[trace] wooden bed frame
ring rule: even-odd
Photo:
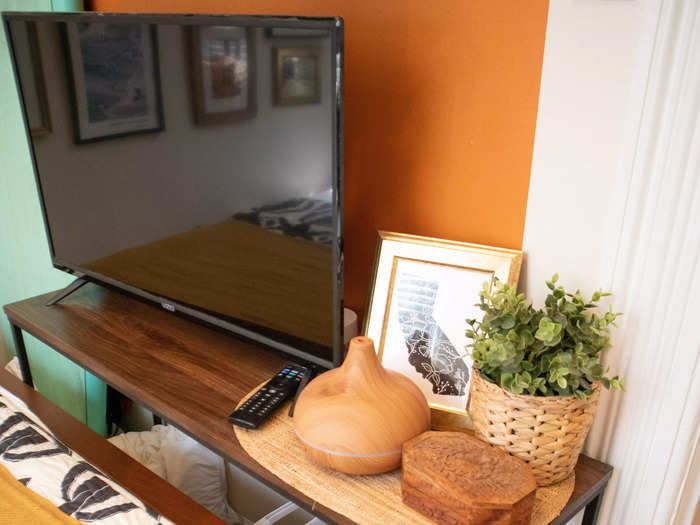
[[[87,461],[142,501],[146,505],[177,524],[192,524],[221,525],[225,523],[206,509],[140,464],[92,430],[48,400],[35,390],[4,370],[0,369],[0,385],[26,403],[29,409],[36,414],[56,437],[60,441],[79,454]]]

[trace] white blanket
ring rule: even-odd
[[[112,437],[109,441],[133,458],[170,483],[197,502],[230,524],[239,524],[247,522],[230,507],[227,501],[227,488],[224,459],[172,426],[154,425],[150,431],[138,432],[130,432]]]

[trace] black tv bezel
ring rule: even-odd
[[[343,163],[344,157],[343,114],[344,56],[344,23],[342,17],[313,17],[282,15],[244,15],[94,13],[84,12],[72,13],[2,12],[2,18],[29,148],[36,185],[38,190],[43,220],[53,267],[92,282],[121,290],[160,305],[168,311],[179,313],[327,368],[332,368],[340,365],[344,356],[343,329]],[[140,23],[188,25],[240,25],[266,28],[281,27],[304,29],[328,29],[331,36],[332,61],[331,84],[334,90],[333,133],[333,229],[336,233],[332,246],[333,264],[332,268],[333,296],[333,335],[332,360],[326,360],[279,340],[274,339],[265,334],[237,324],[232,318],[144,290],[63,260],[56,257],[32,140],[29,128],[27,113],[18,74],[10,27],[10,21],[55,22],[99,21],[136,21]],[[293,340],[294,336],[287,334]]]

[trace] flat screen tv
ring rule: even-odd
[[[332,368],[342,360],[342,124],[343,24],[340,18],[241,16],[3,13],[29,140],[53,265],[78,277],[117,288],[323,366]]]

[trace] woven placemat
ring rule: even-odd
[[[429,524],[433,522],[404,504],[401,499],[401,471],[397,470],[386,474],[361,476],[339,473],[317,465],[308,459],[302,444],[295,434],[292,419],[288,417],[289,403],[286,403],[257,430],[247,430],[234,426],[234,432],[244,450],[263,467],[310,498],[357,523],[368,524],[408,523]],[[557,484],[537,490],[531,525],[546,525],[559,514],[566,504],[574,488],[574,473],[570,477]],[[257,388],[242,400],[242,404]]]

